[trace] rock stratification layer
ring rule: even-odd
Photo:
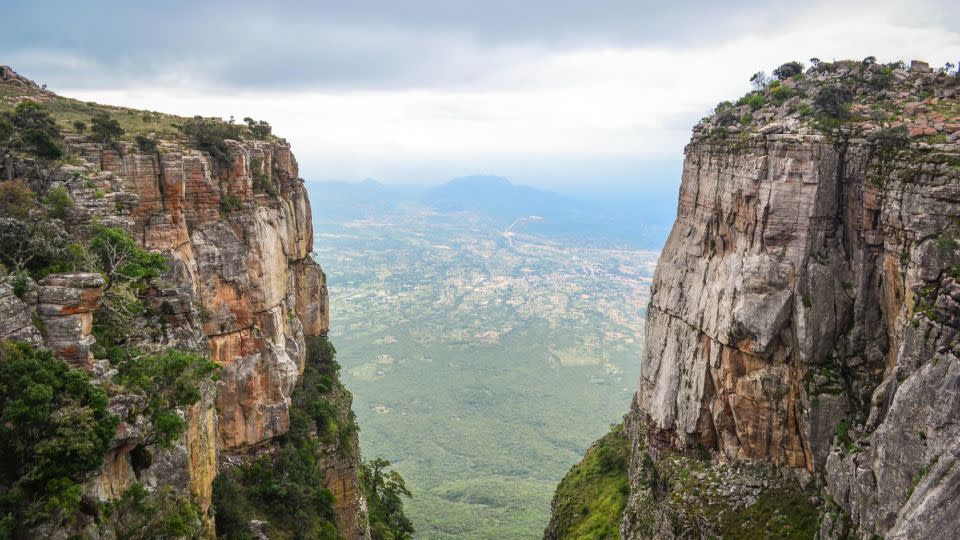
[[[759,106],[722,104],[715,115],[698,125],[686,150],[677,220],[662,253],[653,284],[641,378],[627,426],[636,440],[631,473],[633,494],[622,524],[623,538],[672,537],[678,530],[710,537],[717,532],[709,526],[666,527],[672,517],[642,509],[645,500],[664,500],[650,485],[651,464],[670,454],[709,450],[712,463],[762,463],[813,494],[822,486],[821,538],[885,536],[891,538],[949,538],[960,510],[960,350],[960,135],[960,78],[915,64],[912,70],[863,62],[824,64],[756,93],[775,103]],[[850,90],[834,117],[820,110],[836,88]]]
[[[187,423],[183,434],[168,447],[153,448],[143,414],[143,397],[111,394],[110,410],[122,420],[102,471],[84,485],[85,495],[102,502],[118,498],[136,481],[150,489],[171,488],[176,494],[191,497],[210,520],[213,480],[221,463],[238,461],[272,451],[270,443],[289,431],[291,395],[304,369],[307,337],[325,335],[329,325],[326,275],[312,258],[313,230],[309,200],[288,142],[275,137],[220,141],[224,147],[217,157],[199,149],[186,137],[149,134],[150,145],[120,141],[108,143],[90,142],[93,137],[64,133],[64,150],[70,155],[69,164],[50,164],[42,176],[45,190],[62,188],[73,203],[64,222],[77,242],[87,240],[98,225],[125,229],[141,249],[165,255],[168,271],[145,287],[141,296],[147,309],[136,317],[126,344],[147,352],[174,348],[206,355],[220,366],[217,383],[202,389],[202,400],[178,412]],[[106,285],[99,274],[50,274],[18,297],[7,283],[0,283],[0,338],[47,346],[74,366],[90,371],[95,382],[109,388],[116,372],[106,360],[94,358],[91,326]],[[328,488],[347,500],[337,500],[342,535],[352,538],[368,537],[362,497],[356,489],[359,452],[348,453],[329,447]],[[0,67],[0,81],[17,100],[48,104],[63,99],[14,74],[8,67]],[[148,446],[153,454],[151,466],[141,471],[132,453]],[[13,165],[12,172],[24,176],[40,166],[27,161]],[[77,530],[44,530],[42,534],[71,534]],[[349,413],[349,395],[341,401]],[[357,449],[356,436],[347,445]],[[130,115],[130,110],[108,109]]]

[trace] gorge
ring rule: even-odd
[[[685,153],[677,216],[652,280],[636,394],[623,422],[589,448],[556,489],[545,538],[892,538],[955,538],[960,503],[960,75],[919,62],[882,64],[872,57],[859,61],[786,63],[737,102],[724,102],[695,126]],[[67,99],[0,65],[1,257],[5,272],[0,284],[0,437],[4,461],[0,484],[0,538],[408,538],[415,528],[401,512],[406,485],[385,460],[362,461],[350,393],[340,381],[330,331],[327,276],[313,258],[315,228],[306,189],[290,145],[264,122],[182,117]],[[559,364],[584,362],[567,343],[551,353]],[[384,359],[350,376],[373,378],[390,363]],[[431,246],[435,260],[447,261],[446,246]],[[647,264],[624,256],[617,266]],[[477,261],[491,249],[480,242]]]

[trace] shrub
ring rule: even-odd
[[[25,295],[29,288],[29,276],[24,272],[16,274],[12,279],[11,282],[12,291],[16,296],[21,298]]]
[[[804,66],[801,62],[792,61],[783,64],[773,71],[773,75],[780,80],[784,80],[803,73]]]
[[[7,266],[8,271],[15,274],[25,270],[39,271],[66,254],[69,237],[59,220],[47,218],[40,210],[31,209],[23,219],[9,216],[0,217],[0,262]]]
[[[46,207],[48,215],[52,218],[62,220],[67,218],[74,207],[74,203],[70,195],[65,188],[58,186],[48,191],[43,200]]]
[[[814,97],[814,105],[817,110],[831,118],[842,119],[849,117],[849,106],[853,99],[853,92],[848,88],[837,85],[822,87]]]
[[[125,132],[116,119],[112,118],[106,112],[95,115],[90,121],[91,125],[90,129],[95,138],[104,144],[110,144],[123,135]]]
[[[411,493],[406,487],[402,476],[396,471],[387,472],[390,462],[380,457],[363,464],[359,476],[361,487],[367,501],[370,520],[371,535],[374,540],[402,540],[410,537],[415,530],[411,522],[404,514],[402,496],[411,497]]]
[[[266,139],[271,135],[272,131],[271,125],[265,121],[256,121],[249,117],[245,117],[243,120],[250,130],[254,138],[259,139]]]
[[[240,126],[223,122],[218,120],[207,119],[200,116],[195,116],[180,127],[181,131],[190,138],[193,145],[199,150],[208,152],[215,160],[224,165],[229,165],[231,158],[229,146],[225,141],[230,140],[241,140],[241,130]]]
[[[126,358],[120,358],[116,365],[118,369],[117,381],[127,388],[137,390],[145,396],[147,403],[147,410],[156,431],[156,442],[162,446],[168,445],[182,433],[185,424],[175,409],[195,404],[201,399],[201,386],[204,381],[213,380],[218,370],[218,365],[204,356],[174,349],[167,349],[161,353],[145,355],[134,350],[129,351]]]
[[[156,140],[142,135],[137,134],[135,138],[135,141],[139,148],[142,152],[151,153],[156,153],[158,148]]]
[[[204,529],[199,507],[186,497],[176,495],[169,487],[161,487],[151,494],[144,486],[138,482],[130,486],[116,502],[108,503],[105,510],[116,524],[116,537],[125,540],[150,540],[164,538],[201,538]]]
[[[242,208],[243,204],[241,199],[232,193],[223,193],[220,200],[220,208],[221,212],[228,213]]]
[[[81,134],[85,132],[87,127],[86,123],[80,120],[77,120],[72,123],[72,125],[77,132]]]
[[[13,111],[3,113],[0,117],[0,158],[5,166],[7,179],[12,179],[12,160],[14,152],[22,152],[44,160],[56,160],[63,154],[60,145],[60,133],[53,118],[39,105],[32,102],[26,101],[17,105]]]
[[[746,105],[750,106],[752,110],[757,110],[763,107],[766,103],[766,99],[763,93],[759,92],[752,92],[742,97],[737,103],[738,106],[742,105]]]
[[[140,286],[145,286],[147,280],[160,276],[167,267],[167,260],[162,254],[145,251],[138,247],[129,233],[123,229],[94,224],[90,245],[90,251],[97,259],[99,265],[98,269],[104,274],[107,281],[105,290],[109,290],[117,281],[135,282]]]
[[[0,515],[5,525],[0,525],[0,537],[17,535],[33,524],[58,512],[71,513],[80,501],[79,484],[87,473],[100,467],[106,450],[115,433],[117,418],[107,412],[108,399],[102,390],[90,382],[86,373],[72,368],[49,352],[34,349],[27,345],[0,341],[0,473]]]
[[[37,207],[34,193],[27,184],[26,180],[9,180],[11,181],[0,182],[0,215],[14,217],[20,219],[26,218],[30,211]]]

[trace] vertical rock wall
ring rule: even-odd
[[[721,461],[759,462],[807,472],[824,481],[843,518],[824,525],[823,537],[886,535],[899,539],[933,531],[935,538],[960,511],[955,494],[960,488],[960,465],[955,462],[960,443],[960,347],[957,340],[960,306],[957,302],[960,225],[960,148],[953,144],[915,148],[892,163],[880,163],[874,148],[863,140],[844,143],[813,134],[761,134],[735,144],[698,137],[687,147],[677,219],[658,265],[648,315],[642,372],[632,417],[650,451],[708,449]],[[627,518],[624,529],[628,538],[634,529]]]

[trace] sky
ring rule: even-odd
[[[872,55],[883,61],[925,59],[935,66],[960,59],[960,2],[955,0],[873,1],[753,1],[677,0],[669,1],[457,0],[154,2],[4,0],[4,31],[0,33],[0,62],[68,97],[180,114],[264,119],[293,144],[304,179],[360,180],[371,177],[387,183],[436,183],[467,174],[498,174],[518,182],[568,192],[674,185],[691,127],[720,101],[737,98],[748,90],[750,75],[790,60],[863,58]]]

